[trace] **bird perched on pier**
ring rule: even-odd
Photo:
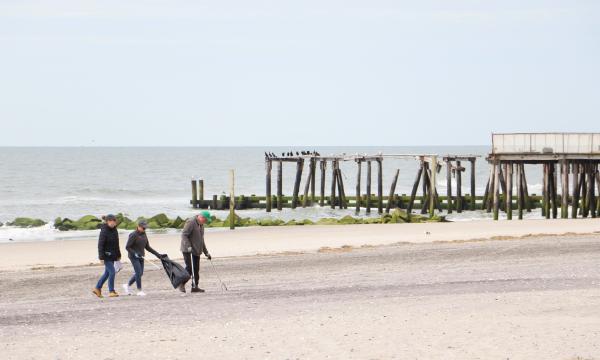
[[[296,156],[299,156],[300,155],[298,151],[296,151]]]
[[[269,158],[270,157],[268,153],[266,152],[264,152],[265,158]]]

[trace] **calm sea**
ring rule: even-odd
[[[216,194],[228,193],[229,169],[236,171],[236,194],[265,194],[264,151],[279,153],[284,151],[316,150],[322,154],[357,154],[398,153],[475,154],[484,156],[490,149],[486,146],[451,147],[441,146],[426,147],[254,147],[210,147],[88,148],[20,148],[0,147],[0,222],[5,222],[20,216],[40,218],[51,222],[57,217],[77,218],[86,214],[98,215],[122,212],[133,218],[140,216],[151,216],[162,212],[172,216],[190,216],[193,212],[189,205],[191,194],[190,179],[204,179],[206,197]],[[395,169],[400,171],[397,193],[409,193],[418,165],[416,161],[385,159],[384,164],[384,193],[388,191]],[[286,210],[268,215],[264,211],[248,210],[241,216],[293,218],[317,218],[323,216],[342,216],[348,213],[315,207],[308,209]],[[56,234],[50,226],[39,229],[11,229],[4,226],[0,231],[0,241],[15,240],[51,240],[66,234]],[[341,163],[348,193],[353,194],[355,181],[355,162]],[[489,169],[482,157],[477,167],[477,190],[479,194],[483,192]],[[291,194],[295,169],[295,164],[284,164],[284,194]],[[528,174],[531,191],[539,191],[540,176],[537,171]],[[438,177],[439,192],[445,193],[445,170]],[[463,193],[469,193],[469,183],[465,179]],[[480,217],[486,215],[467,213],[463,217]],[[217,216],[226,216],[217,212]]]

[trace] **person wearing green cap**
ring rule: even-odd
[[[200,255],[203,253],[211,261],[211,256],[206,247],[204,239],[204,225],[208,224],[212,221],[212,217],[208,211],[202,211],[201,213],[187,220],[182,231],[181,240],[181,250],[186,265],[186,269],[192,278],[193,279],[191,292],[204,292],[204,290],[198,287],[199,275],[199,267]],[[179,285],[179,290],[184,293],[186,292],[185,288],[185,284]]]

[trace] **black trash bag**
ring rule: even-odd
[[[189,281],[191,277],[185,268],[179,264],[169,259],[168,256],[160,257],[164,269],[172,284],[175,289],[182,284],[184,284]]]

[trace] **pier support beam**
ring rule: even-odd
[[[381,214],[383,213],[383,185],[382,164],[383,159],[378,159],[377,161],[378,167],[378,181],[377,185],[378,197],[378,213]]]
[[[326,171],[326,166],[327,162],[325,160],[321,160],[320,163],[321,178],[320,189],[320,205],[321,207],[325,206],[325,191]]]
[[[391,206],[393,202],[395,190],[396,187],[399,174],[399,169],[397,169],[391,185],[389,194],[386,207],[386,213],[389,213],[390,211]]]
[[[517,163],[516,166],[516,174],[517,196],[517,203],[518,219],[521,220],[523,219],[523,201],[524,203],[523,189],[522,174],[521,176],[522,169],[521,164]]]
[[[192,201],[191,201],[193,209],[198,207],[197,188],[197,184],[196,180],[191,179],[192,195]]]
[[[283,162],[279,160],[278,164],[277,179],[277,208],[278,210],[282,210],[283,201],[282,186],[282,178]]]
[[[499,193],[500,183],[499,185],[500,179],[500,164],[495,159],[493,162],[493,219],[498,221],[499,215],[499,206],[500,200]]]
[[[371,172],[372,170],[371,161],[367,161],[367,165],[366,194],[366,212],[368,215],[371,211]]]
[[[330,205],[331,209],[334,209],[336,204],[336,194],[335,196],[337,183],[336,165],[336,161],[332,161],[332,169],[331,173],[332,179],[331,190],[330,201]]]
[[[358,159],[357,161],[356,159],[357,166],[357,170],[356,191],[356,197],[355,212],[358,214],[360,212],[361,202],[361,179],[362,163],[360,159]]]
[[[475,158],[469,159],[471,167],[470,174],[470,193],[471,197],[470,206],[470,210],[474,211],[476,208],[476,183],[475,162]]]
[[[458,213],[462,213],[463,206],[462,191],[462,173],[464,170],[461,166],[461,161],[457,160],[456,163],[455,178],[456,176],[456,209]]]
[[[420,164],[411,192],[409,203],[407,207],[407,216],[410,221],[410,219],[411,215],[414,204],[415,199],[421,177],[423,170],[424,167],[423,160],[421,160]]]
[[[451,182],[452,174],[452,163],[449,159],[446,162],[447,175],[446,173],[447,180],[446,178],[447,192],[447,214],[451,214],[453,209],[452,202],[452,180]]]
[[[267,159],[265,163],[266,169],[266,199],[265,197],[266,205],[266,212],[271,212],[272,208],[272,204],[271,185],[272,161],[268,160]]]
[[[508,165],[506,169],[507,188],[506,199],[506,208],[507,218],[508,220],[512,220],[512,204],[513,182],[513,164],[511,163],[506,164]]]
[[[435,213],[436,203],[436,197],[437,193],[436,188],[437,161],[437,156],[431,156],[431,162],[430,190],[429,201],[430,199],[429,207],[430,217],[434,217]]]

